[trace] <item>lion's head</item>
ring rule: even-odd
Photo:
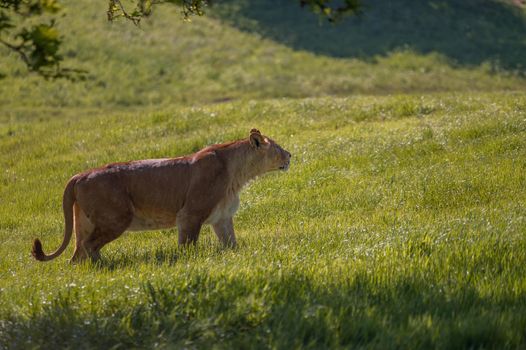
[[[271,139],[261,134],[259,130],[253,128],[250,132],[249,138],[250,144],[258,160],[258,165],[260,168],[261,172],[266,172],[276,170],[288,170],[290,164],[291,154]]]

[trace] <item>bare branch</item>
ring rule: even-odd
[[[19,55],[26,65],[27,67],[31,67],[31,65],[29,59],[26,54],[23,50],[23,45],[15,45],[11,44],[4,40],[0,38],[0,43],[2,44],[11,50],[15,52]]]
[[[130,15],[126,10],[122,4],[120,0],[110,0],[109,3],[109,7],[107,12],[108,16],[108,20],[111,21],[115,18],[121,16],[125,17],[126,19],[130,20],[135,24],[133,25],[139,26],[142,17],[140,16]],[[116,12],[115,9],[117,6],[120,12],[120,15],[115,15]]]

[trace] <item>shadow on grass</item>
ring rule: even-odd
[[[107,254],[102,255],[101,259],[92,265],[94,268],[112,271],[122,269],[139,266],[143,264],[162,266],[173,266],[181,260],[186,260],[205,255],[208,257],[219,255],[239,248],[225,248],[218,245],[211,244],[211,242],[203,242],[197,246],[181,247],[175,245],[171,247],[161,247],[150,250],[144,250],[126,251],[125,253],[113,255]]]
[[[411,50],[422,54],[437,52],[447,57],[457,64],[464,65],[478,65],[484,62],[490,62],[494,67],[524,72],[526,53],[526,10],[502,1],[490,0],[444,0],[440,1],[384,0],[363,0],[363,14],[358,17],[349,17],[336,25],[323,22],[314,14],[305,9],[300,9],[298,1],[282,0],[230,0],[216,4],[213,14],[242,30],[259,33],[263,36],[297,49],[335,57],[355,57],[363,59],[374,59],[377,55],[383,56],[397,50]]]
[[[112,271],[146,264],[157,265],[157,266],[166,265],[170,266],[176,264],[182,254],[186,253],[178,249],[159,248],[152,251],[135,251],[135,252],[110,256],[103,255],[100,260],[93,264],[94,268],[102,269]]]
[[[325,281],[314,282],[303,274],[290,273],[239,277],[218,276],[214,278],[201,274],[193,274],[181,279],[153,284],[145,281],[137,295],[128,301],[126,294],[100,301],[100,306],[81,307],[78,296],[74,292],[58,295],[51,303],[36,309],[27,316],[18,315],[16,310],[0,320],[0,348],[69,348],[152,347],[156,346],[208,348],[339,348],[359,347],[392,348],[498,348],[503,347],[520,348],[525,346],[526,306],[523,301],[526,295],[512,296],[503,292],[497,296],[480,295],[469,283],[460,281],[438,284],[428,279],[414,275],[401,277],[388,283],[379,281],[374,275],[364,273],[336,284]]]

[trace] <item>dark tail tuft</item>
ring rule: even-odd
[[[41,241],[38,238],[33,241],[32,252],[32,254],[35,259],[39,261],[45,261],[45,254],[44,254]]]

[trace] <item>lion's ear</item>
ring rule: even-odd
[[[265,140],[259,131],[260,130],[254,129],[252,129],[249,138],[251,146],[255,148],[258,148],[266,142]]]

